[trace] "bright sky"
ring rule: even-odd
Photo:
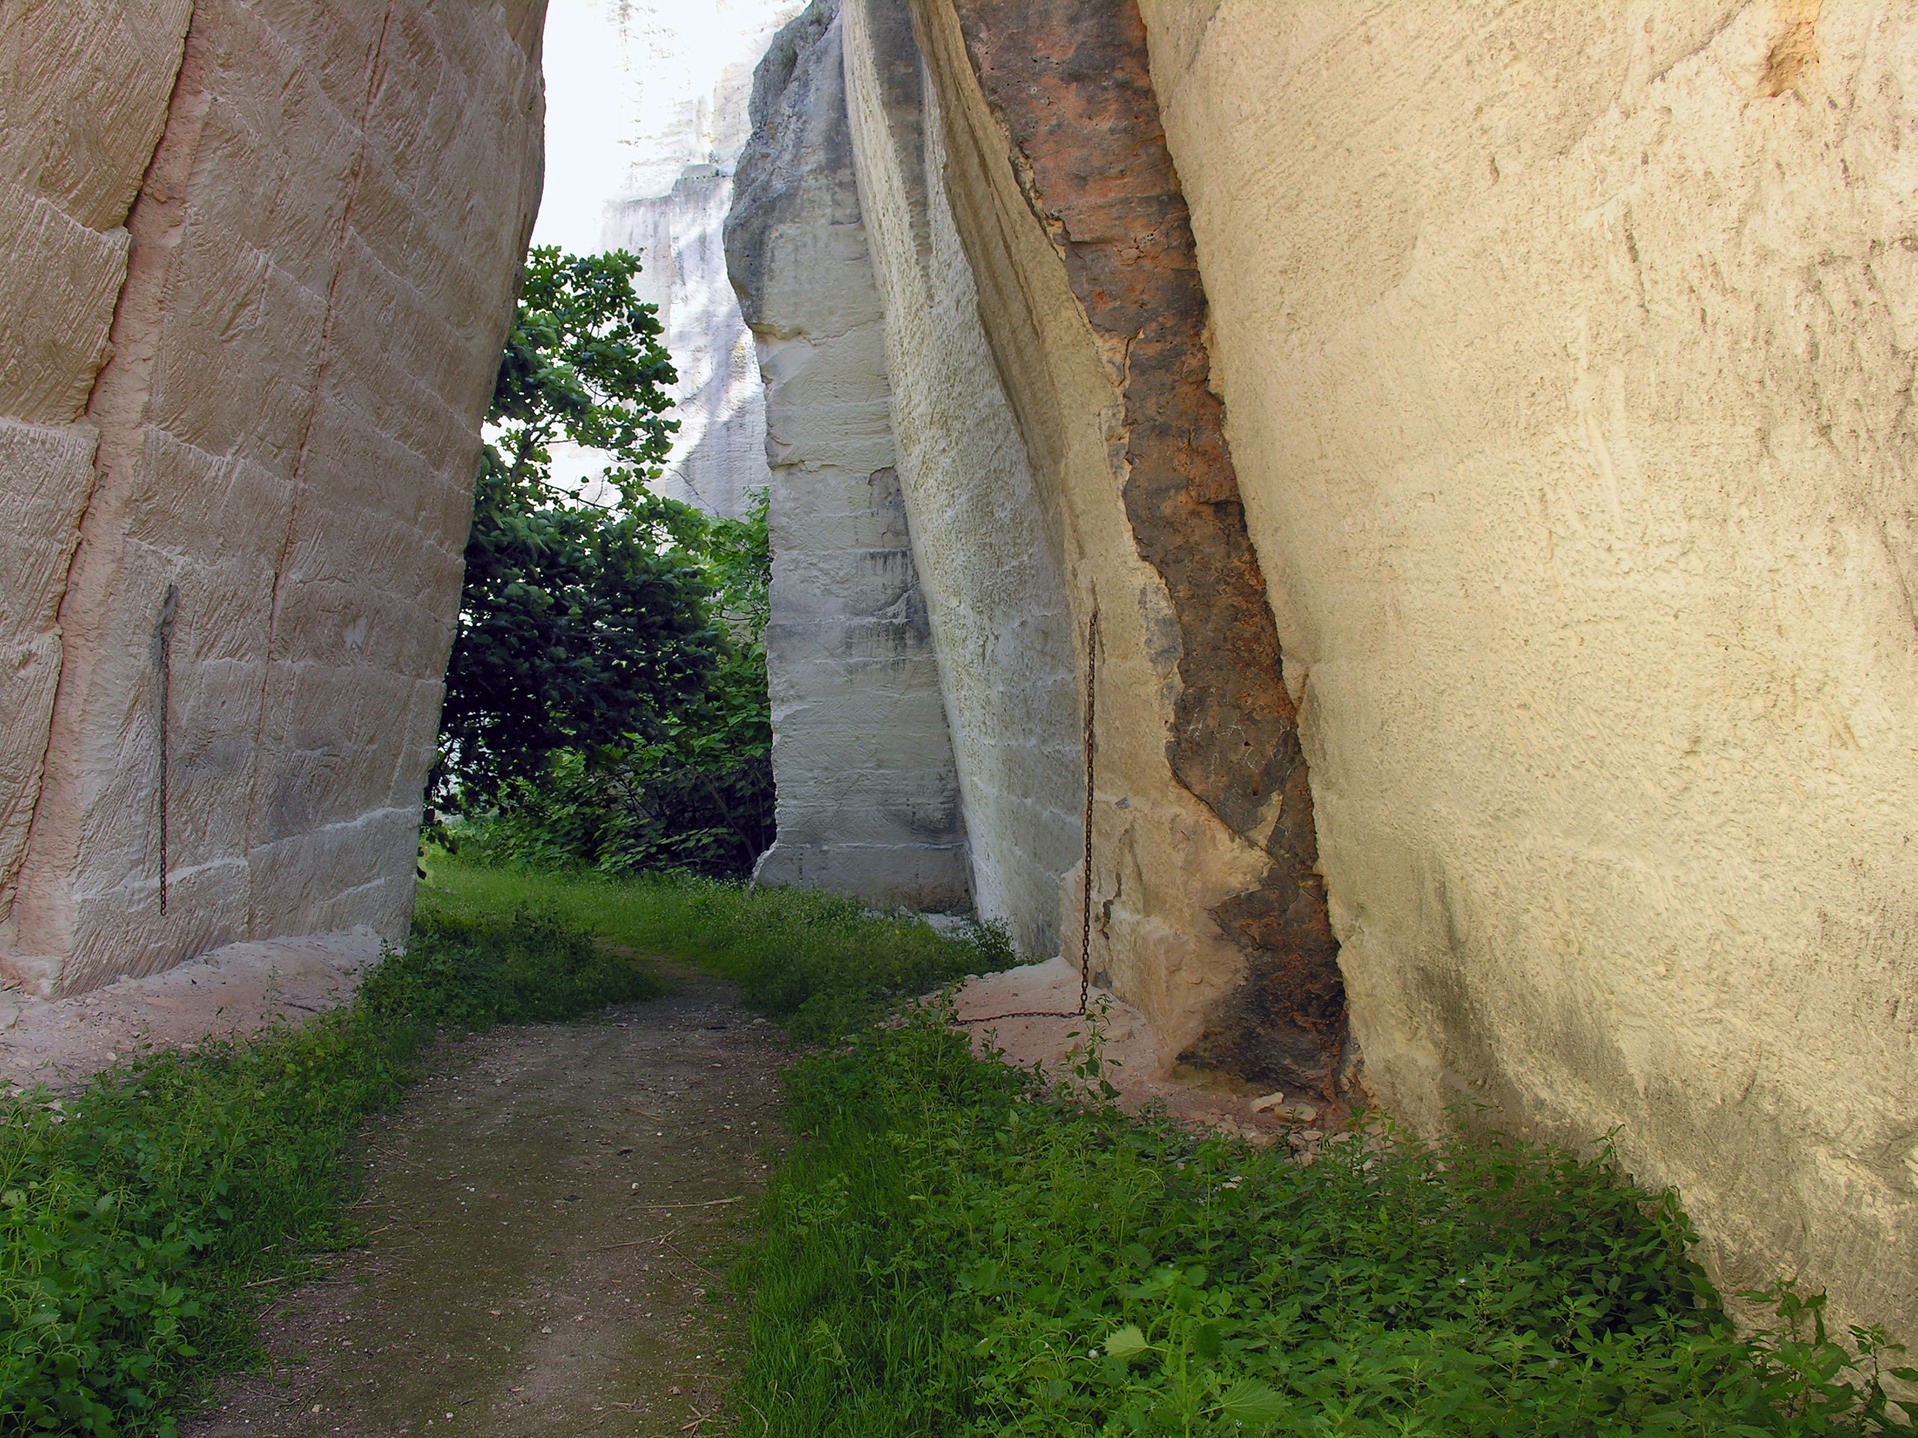
[[[545,37],[546,115],[546,179],[532,242],[583,254],[600,250],[606,206],[619,199],[667,194],[689,163],[733,164],[746,136],[745,104],[751,72],[776,29],[801,9],[804,0],[551,0]],[[564,443],[553,445],[554,480],[591,498],[604,498],[598,477],[609,456]]]
[[[743,139],[745,80],[777,27],[801,9],[801,0],[551,0],[545,40],[547,167],[543,202],[533,240],[579,252],[599,249],[603,207],[617,197],[665,194],[688,163],[717,162],[730,166]],[[729,69],[736,71],[735,104],[716,114],[714,96]]]
[[[575,253],[598,250],[602,208],[615,192],[625,168],[626,113],[622,47],[598,0],[554,0],[549,11],[545,40],[547,91],[545,188],[533,235],[534,244],[553,244]]]

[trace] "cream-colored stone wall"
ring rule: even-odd
[[[59,993],[161,968],[227,941],[369,925],[398,938],[409,917],[419,794],[432,749],[483,411],[539,184],[539,0],[483,7],[447,0],[326,8],[264,0],[128,5],[60,1],[5,10],[6,122],[6,204],[34,221],[5,227],[5,351],[26,356],[0,384],[0,474],[6,505],[35,514],[22,565],[0,587],[0,641],[29,656],[0,725],[0,880],[9,880],[0,960],[18,982]]]
[[[639,252],[645,265],[635,287],[642,299],[656,304],[678,377],[671,390],[678,429],[655,489],[718,515],[739,517],[768,486],[765,399],[753,340],[728,277],[722,229],[733,202],[733,175],[752,128],[749,113],[754,67],[776,32],[802,8],[802,0],[707,0],[697,5],[661,0],[602,6],[595,0],[569,0],[554,9],[553,24],[585,6],[596,12],[592,23],[618,55],[618,117],[614,132],[623,155],[621,165],[597,176],[606,196],[592,246]],[[609,95],[591,95],[592,124],[606,128]]]
[[[1215,377],[1301,715],[1334,924],[1370,1085],[1397,1113],[1435,1129],[1450,1102],[1482,1100],[1545,1133],[1586,1142],[1620,1125],[1619,1153],[1646,1180],[1677,1185],[1730,1285],[1796,1272],[1831,1288],[1843,1313],[1918,1339],[1918,445],[1911,404],[1918,311],[1918,9],[1895,3],[1618,3],[1446,8],[1332,0],[1144,0],[1155,86],[1191,211],[1215,323]]]
[[[960,911],[972,903],[966,835],[936,656],[908,531],[891,424],[881,309],[852,169],[837,7],[819,3],[782,30],[760,68],[753,101],[754,130],[736,174],[735,204],[726,224],[730,262],[765,375],[773,564],[766,646],[772,715],[777,837],[755,869],[758,882],[823,888],[882,904]]]
[[[97,0],[90,4],[9,5],[0,12],[0,271],[9,277],[0,290],[0,489],[8,512],[0,530],[0,872],[0,925],[9,917],[35,803],[60,667],[58,609],[93,479],[94,424],[86,417],[89,393],[107,352],[108,333],[127,267],[126,216],[163,125],[193,0]]]
[[[726,270],[722,228],[733,203],[733,153],[727,171],[710,164],[689,165],[665,195],[624,199],[609,208],[602,235],[606,246],[640,253],[644,265],[634,287],[641,298],[656,305],[678,379],[672,388],[672,416],[679,426],[654,490],[714,514],[741,518],[769,485],[766,451],[766,402],[754,344]]]
[[[892,386],[891,420],[913,545],[923,579],[958,764],[978,913],[1006,924],[1022,952],[1042,957],[1059,951],[1060,887],[1079,863],[1082,766],[1072,620],[1061,569],[1061,517],[1039,490],[981,327],[973,278],[954,226],[943,175],[944,132],[937,110],[926,111],[910,21],[902,5],[845,0],[846,88],[860,201],[884,307],[884,361]]]

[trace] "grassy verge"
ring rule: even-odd
[[[1687,1251],[1692,1235],[1674,1200],[1636,1190],[1607,1164],[1508,1143],[1431,1147],[1355,1134],[1310,1167],[1065,1099],[995,1064],[981,1063],[935,1017],[923,1017],[799,1060],[791,1073],[791,1123],[805,1137],[775,1181],[744,1276],[754,1294],[749,1365],[734,1394],[745,1434],[888,1438],[973,1435],[1432,1435],[1717,1435],[1910,1434],[1875,1384],[1875,1335],[1853,1334],[1861,1356],[1825,1339],[1816,1301],[1779,1289],[1782,1330],[1740,1339]]]
[[[1778,1330],[1739,1337],[1688,1252],[1692,1233],[1672,1198],[1640,1192],[1604,1163],[1502,1142],[1431,1147],[1364,1133],[1332,1145],[1312,1167],[1120,1115],[974,1057],[932,1012],[883,1029],[865,1023],[899,997],[1010,959],[997,935],[945,939],[920,922],[818,895],[667,879],[624,881],[492,869],[436,858],[408,953],[375,972],[354,1004],[301,1029],[122,1068],[62,1105],[36,1094],[0,1103],[0,1434],[163,1434],[209,1372],[247,1357],[261,1287],[300,1272],[304,1256],[338,1242],[349,1171],[338,1162],[363,1117],[396,1099],[436,1029],[564,1018],[655,991],[650,977],[594,938],[691,962],[738,980],[749,1000],[800,1036],[833,1041],[793,1065],[790,1118],[801,1139],[772,1185],[742,1278],[753,1294],[750,1358],[734,1394],[744,1434],[888,1438],[1117,1435],[1552,1435],[1723,1435],[1913,1434],[1877,1385],[1882,1335],[1829,1341],[1817,1299],[1777,1289]]]
[[[64,1103],[36,1093],[0,1101],[0,1434],[171,1434],[173,1412],[215,1370],[244,1360],[253,1350],[251,1319],[264,1286],[301,1271],[302,1257],[339,1241],[346,1177],[338,1159],[364,1117],[394,1101],[409,1080],[422,1046],[437,1029],[565,1018],[658,992],[656,979],[576,931],[525,914],[471,918],[440,912],[423,915],[407,952],[376,969],[352,1004],[294,1030],[273,1031],[259,1040],[158,1057],[108,1073]]]
[[[854,900],[819,892],[780,888],[758,889],[677,874],[614,879],[588,871],[571,873],[478,864],[457,855],[434,853],[419,898],[422,915],[501,917],[537,901],[567,925],[643,952],[672,956],[737,982],[747,1003],[781,1022],[792,1036],[803,1041],[829,1040],[857,1030],[906,996],[924,994],[958,978],[1005,967],[1016,961],[1004,934],[986,927],[944,936],[914,914],[877,914]]]

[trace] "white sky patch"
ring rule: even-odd
[[[620,200],[666,194],[689,164],[714,164],[729,172],[747,135],[743,103],[720,100],[724,91],[743,97],[752,71],[776,30],[803,8],[800,0],[551,0],[545,38],[547,170],[545,188],[533,240],[583,254],[600,250],[606,206]]]
[[[775,32],[803,8],[803,0],[551,0],[545,34],[546,166],[543,195],[531,242],[585,255],[604,250],[613,206],[669,195],[691,166],[712,166],[729,175],[748,136],[751,75]],[[566,489],[599,499],[608,492],[597,476],[612,457],[561,441],[551,446],[554,480]],[[675,267],[668,256],[648,254],[640,294],[664,301]],[[689,392],[704,369],[686,346],[705,337],[673,334],[668,337]],[[683,408],[681,447],[698,442],[698,411]]]
[[[600,0],[555,0],[550,7],[545,36],[546,108],[546,171],[541,206],[533,233],[534,245],[556,245],[572,253],[595,253],[599,248],[604,206],[614,197],[625,175],[629,121],[624,53],[616,29]]]

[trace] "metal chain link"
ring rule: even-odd
[[[1093,828],[1095,785],[1096,721],[1096,691],[1099,632],[1099,608],[1095,594],[1087,635],[1084,737],[1083,742],[1085,767],[1084,788],[1081,949],[1079,1013],[1085,1014],[1088,1008],[1090,977],[1090,946],[1093,876]]]

